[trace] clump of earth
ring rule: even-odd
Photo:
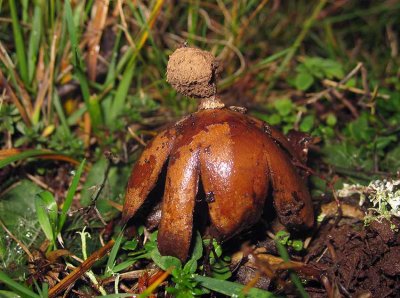
[[[215,57],[209,52],[190,47],[183,47],[176,50],[169,58],[167,69],[167,81],[180,93],[186,96],[200,99],[213,97],[216,93],[216,80],[219,70],[219,65]]]

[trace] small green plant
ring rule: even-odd
[[[162,256],[158,250],[157,245],[157,238],[158,230],[149,235],[149,237],[141,249],[137,250],[139,242],[135,239],[125,242],[122,246],[123,250],[128,251],[128,258],[113,268],[113,273],[119,272],[122,267],[126,268],[135,262],[140,259],[147,259],[151,260],[160,268],[166,271],[171,269],[171,280],[175,285],[172,287],[167,287],[166,291],[176,297],[194,297],[209,293],[210,290],[230,296],[243,297],[274,297],[273,293],[257,289],[252,289],[245,295],[242,291],[245,287],[240,284],[226,281],[232,274],[229,268],[229,259],[223,257],[223,253],[222,248],[215,239],[212,243],[214,253],[211,253],[209,261],[211,268],[212,277],[206,277],[199,274],[204,269],[200,262],[204,255],[203,246],[210,246],[210,240],[206,239],[202,240],[201,235],[197,233],[195,242],[191,257],[184,265],[178,258],[167,256]],[[144,233],[144,227],[138,227],[138,236],[142,237]]]
[[[289,238],[286,232],[279,235],[277,234],[275,238],[275,244],[279,254],[284,261],[287,262],[290,260],[289,255],[285,247],[281,242],[282,240],[285,241]],[[309,296],[307,292],[306,292],[300,279],[296,273],[294,271],[290,270],[290,278],[291,280],[295,286],[300,297],[304,298],[308,298]]]
[[[326,78],[331,79],[342,79],[344,76],[344,71],[342,65],[336,61],[328,59],[317,57],[305,57],[302,61],[296,68],[296,75],[293,82],[295,86],[298,90],[306,91],[315,83],[316,79],[322,79]]]
[[[288,247],[292,247],[295,251],[302,251],[304,247],[304,245],[303,241],[300,240],[290,239],[290,235],[291,236],[289,232],[282,230],[275,235],[277,241],[283,245]]]
[[[281,98],[267,105],[266,108],[268,112],[266,113],[254,112],[253,115],[270,124],[276,126],[280,126],[285,134],[294,128],[296,123],[298,122],[298,127],[300,131],[310,133],[314,127],[315,121],[315,116],[311,113],[307,114],[303,117],[299,117],[299,115],[303,115],[306,113],[306,109],[304,107],[296,105],[291,99],[287,98]]]
[[[230,262],[230,257],[224,256],[223,252],[222,247],[215,239],[212,239],[212,250],[210,254],[209,260],[209,264],[211,268],[211,276],[221,280],[225,280],[229,279],[232,275],[232,273],[229,266]],[[204,246],[210,246],[210,239],[204,239],[203,242]],[[203,266],[199,268],[203,271]]]
[[[57,203],[52,193],[48,191],[44,191],[38,194],[35,199],[35,204],[37,217],[41,227],[47,238],[51,243],[53,250],[57,248],[56,240],[62,229],[65,223],[67,216],[67,214],[72,204],[73,198],[77,189],[80,177],[81,177],[85,163],[84,159],[79,166],[75,175],[68,190],[64,203],[59,214]]]

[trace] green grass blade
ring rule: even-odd
[[[123,237],[123,233],[120,233],[117,238],[108,258],[106,267],[106,271],[104,275],[104,277],[108,277],[112,275],[114,267],[115,267],[115,262]]]
[[[35,293],[28,288],[16,282],[6,275],[4,272],[0,271],[0,281],[7,285],[7,286],[15,291],[24,295],[26,296],[24,297],[40,298],[40,296]]]
[[[20,298],[22,297],[18,294],[14,292],[2,290],[0,290],[0,297],[3,298]]]
[[[199,10],[199,1],[197,0],[191,0],[188,9],[188,20],[190,20],[190,22],[188,22],[188,27],[187,29],[189,34],[188,39],[188,43],[190,44],[194,44],[196,40],[192,38],[197,35],[197,31],[198,16]]]
[[[90,94],[89,83],[87,78],[83,71],[80,69],[76,69],[76,73],[75,74],[79,82],[82,93],[83,98],[91,119],[92,125],[95,130],[97,129],[102,122],[102,118],[100,106],[96,96],[92,97]]]
[[[323,8],[328,0],[319,0],[314,9],[310,17],[304,22],[303,27],[301,31],[290,48],[289,52],[285,56],[282,62],[279,67],[271,78],[270,83],[267,90],[270,91],[275,85],[279,77],[287,67],[289,63],[301,45],[306,36],[311,28],[314,24],[317,19],[319,13]]]
[[[58,224],[58,229],[57,233],[60,233],[65,222],[66,221],[67,213],[69,209],[72,204],[73,198],[75,194],[81,176],[83,171],[86,160],[84,159],[80,164],[75,175],[74,176],[70,186],[67,193],[61,212],[60,217]]]
[[[16,4],[14,0],[9,0],[10,10],[12,22],[13,33],[15,42],[15,46],[17,55],[19,72],[24,83],[28,85],[29,78],[27,64],[27,59],[25,51],[25,47],[23,39],[22,31],[20,26],[20,22],[18,18]]]
[[[130,297],[134,296],[131,294],[127,294],[122,293],[118,294],[113,294],[98,296],[95,297],[97,298],[121,298]]]
[[[65,17],[65,21],[67,26],[67,30],[69,34],[70,41],[72,50],[72,63],[74,67],[75,73],[81,89],[83,98],[91,119],[92,125],[95,131],[99,126],[102,122],[102,119],[100,106],[97,98],[90,96],[89,83],[84,71],[83,61],[79,50],[78,37],[74,21],[73,16],[71,5],[69,0],[66,0],[64,5]]]
[[[136,64],[135,61],[131,61],[127,67],[123,75],[123,77],[117,88],[117,89],[113,103],[109,112],[110,113],[109,118],[111,122],[107,124],[111,125],[113,123],[123,110],[125,105],[125,101],[134,75],[135,69]]]
[[[28,64],[29,78],[29,82],[32,82],[35,73],[36,67],[37,57],[40,43],[42,28],[42,9],[40,5],[35,5],[33,18],[32,23],[32,30],[30,35],[28,53]]]
[[[71,131],[66,118],[65,115],[64,111],[62,107],[61,101],[59,97],[58,92],[55,90],[54,89],[53,96],[53,101],[52,101],[59,118],[63,129],[65,134],[69,136],[71,136]]]
[[[115,43],[112,52],[112,56],[111,61],[109,65],[107,74],[104,85],[104,89],[108,87],[115,80],[116,74],[116,66],[118,55],[118,51],[122,34],[122,30],[119,30],[116,36]]]
[[[290,278],[295,286],[297,290],[300,297],[304,298],[308,298],[309,296],[307,292],[305,290],[299,278],[296,273],[292,272],[290,272]],[[289,255],[284,245],[276,238],[275,239],[275,243],[279,254],[284,261],[287,262],[290,260]]]
[[[225,295],[233,297],[239,297],[244,294],[243,290],[245,286],[237,283],[221,280],[205,276],[195,275],[194,280],[200,283],[200,285],[206,288]],[[266,298],[277,297],[273,293],[256,288],[252,288],[246,293],[247,297],[253,297]]]
[[[48,240],[50,240],[55,248],[56,246],[55,240],[56,238],[56,230],[58,211],[58,207],[53,195],[47,191],[43,191],[36,196],[35,201],[35,205],[37,217],[40,225]]]
[[[29,6],[28,4],[28,0],[20,0],[20,1],[22,8],[22,22],[27,23],[28,21],[28,10]]]
[[[66,0],[64,6],[65,15],[65,19],[70,39],[72,51],[72,62],[75,68],[81,65],[80,56],[79,51],[77,34],[74,22],[72,10],[71,5],[69,0]]]

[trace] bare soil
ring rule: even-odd
[[[397,218],[392,220],[392,227],[389,221],[385,220],[381,222],[373,221],[370,226],[365,227],[363,223],[357,220],[344,218],[337,223],[333,219],[322,224],[315,233],[309,247],[304,254],[289,250],[292,260],[303,264],[302,269],[296,269],[299,276],[305,283],[305,289],[311,297],[400,297],[400,222]],[[287,270],[277,270],[275,277],[271,279],[263,275],[258,279],[255,286],[291,297],[297,296],[296,288],[291,283]],[[257,274],[257,270],[245,264],[236,270],[236,281],[246,284],[252,281]],[[279,256],[273,240],[265,240],[259,242],[257,246],[266,249],[267,254]],[[284,282],[284,287],[278,285],[278,279]]]

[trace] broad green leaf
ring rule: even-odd
[[[181,262],[178,258],[170,256],[161,256],[161,255],[157,248],[155,248],[151,253],[151,257],[155,264],[160,268],[164,270],[166,270],[172,267],[173,267],[178,270],[182,268],[182,266]]]
[[[281,124],[282,120],[282,117],[278,114],[274,113],[276,114],[273,114],[269,117],[265,117],[269,120],[267,122],[271,125],[277,125]]]
[[[314,125],[314,121],[315,119],[314,115],[306,115],[302,120],[299,127],[299,130],[303,132],[309,132],[313,129]]]
[[[225,295],[232,297],[239,297],[244,294],[243,290],[246,286],[236,283],[227,281],[199,275],[195,275],[194,280],[200,283],[200,285],[206,288]],[[273,293],[259,289],[255,288],[251,288],[247,293],[246,297],[253,298],[266,298],[277,297]]]
[[[28,288],[16,282],[4,273],[5,272],[0,271],[0,281],[7,285],[10,289],[14,290],[16,293],[20,293],[24,295],[24,297],[35,298],[39,298],[40,296],[35,293]]]
[[[191,258],[190,259],[185,265],[183,269],[186,272],[194,273],[196,271],[197,267],[197,261],[202,257],[203,251],[203,242],[201,236],[199,232],[197,232],[194,246]]]
[[[295,85],[298,90],[305,91],[309,89],[312,85],[314,83],[314,79],[312,75],[307,72],[301,72],[297,74],[295,78]]]
[[[14,236],[27,246],[35,245],[39,246],[43,239],[41,230],[35,210],[35,196],[43,190],[29,180],[22,180],[1,194],[0,199],[0,218],[4,224]],[[5,240],[0,243],[2,246],[1,250],[3,253],[0,257],[0,269],[5,270],[11,277],[24,280],[23,271],[26,267],[25,261],[26,255],[15,242],[7,237],[3,229],[0,228],[0,239]],[[8,271],[11,267],[13,263],[13,271]]]
[[[199,232],[196,233],[195,241],[192,254],[191,259],[198,260],[202,257],[203,251],[203,242],[201,236]]]
[[[120,212],[110,205],[108,201],[111,200],[121,203],[123,193],[125,192],[126,184],[130,174],[131,169],[130,166],[120,167],[122,166],[112,166],[109,170],[108,177],[102,191],[97,199],[96,204],[98,210],[106,220],[113,218]],[[98,192],[103,182],[108,164],[108,162],[105,158],[101,158],[93,165],[88,174],[81,193],[81,205],[86,206],[90,205]]]
[[[138,244],[138,240],[137,239],[133,239],[133,240],[125,242],[122,248],[125,250],[130,250],[134,251],[137,247]]]
[[[355,120],[348,124],[344,131],[345,131],[346,135],[356,142],[371,142],[374,137],[375,137],[376,133],[376,131],[371,127],[370,127],[368,119],[368,114],[364,112]]]
[[[335,126],[337,122],[337,118],[336,117],[333,113],[329,113],[326,119],[326,122],[328,126],[333,127]]]
[[[286,245],[287,244],[290,237],[290,233],[287,232],[283,230],[279,231],[275,236],[275,239],[281,243],[282,245]]]
[[[331,60],[324,60],[324,62],[322,66],[324,71],[327,78],[332,79],[332,78],[341,79],[344,77],[344,72],[343,68],[341,64],[335,61]]]
[[[396,173],[400,168],[400,146],[396,146],[396,147],[388,152],[383,160],[382,165],[384,168],[384,169],[393,173]]]
[[[387,147],[392,144],[394,144],[397,140],[398,139],[396,135],[390,135],[388,136],[380,136],[375,139],[374,144],[374,149],[381,150],[385,149]]]
[[[294,106],[291,100],[287,98],[283,98],[285,99],[280,99],[275,101],[274,104],[274,106],[278,112],[281,116],[286,116],[292,112],[294,108]]]

